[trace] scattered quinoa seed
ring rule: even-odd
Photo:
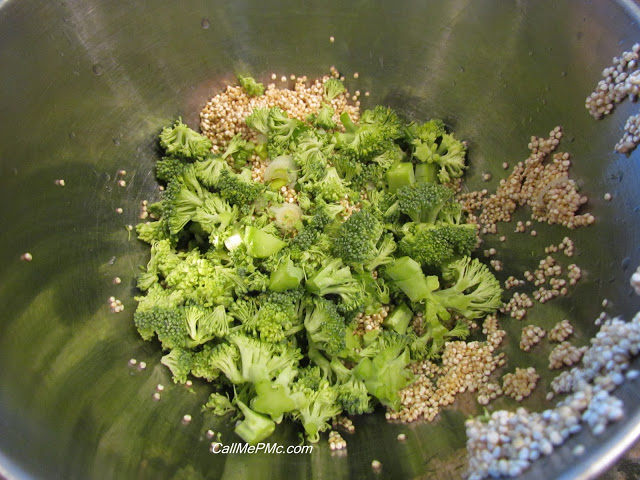
[[[398,433],[397,439],[399,442],[403,442],[406,441],[406,434],[402,433],[400,433],[399,435]]]
[[[612,197],[611,193],[607,193],[609,192],[605,193],[603,197],[605,201],[609,201],[613,198]]]
[[[118,285],[121,284],[122,281],[121,278],[116,276],[117,277],[114,277],[112,282],[113,282],[114,285]]]
[[[142,361],[138,363],[138,369],[141,370],[145,370],[147,365],[146,362]]]
[[[335,39],[333,36],[330,36],[329,39],[330,43],[334,43]]]
[[[382,464],[381,462],[377,460],[373,460],[371,464],[372,470],[377,473],[381,471],[382,469]]]
[[[182,418],[182,422],[185,426],[186,425],[190,423],[192,419],[191,415],[187,414],[185,414]]]
[[[33,258],[31,253],[27,252],[26,252],[21,255],[21,260],[28,262],[32,261]]]
[[[159,392],[154,392],[156,393],[153,393],[152,397],[154,401],[159,401],[161,398],[161,396]]]
[[[117,214],[121,214],[123,213],[123,209],[120,207],[119,207],[115,209],[115,211]]]

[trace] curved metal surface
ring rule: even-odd
[[[396,425],[385,422],[382,413],[356,420],[357,434],[348,438],[348,456],[333,456],[324,442],[309,456],[241,455],[210,455],[205,430],[221,431],[224,439],[233,439],[227,425],[199,412],[208,388],[196,382],[192,393],[171,384],[156,347],[139,339],[131,323],[136,269],[147,260],[144,247],[129,239],[124,225],[136,223],[141,200],[154,196],[155,138],[160,128],[180,115],[193,125],[202,104],[243,69],[265,81],[271,73],[321,75],[333,64],[345,73],[349,88],[372,92],[367,104],[386,103],[408,118],[441,117],[470,143],[470,187],[484,186],[480,173],[493,173],[492,188],[504,174],[500,164],[524,160],[530,135],[544,135],[560,123],[567,136],[560,147],[574,156],[573,174],[590,198],[588,209],[598,217],[596,226],[571,233],[579,252],[575,260],[587,274],[573,295],[532,311],[529,321],[547,327],[564,317],[580,327],[576,340],[585,345],[595,331],[602,298],[610,299],[609,313],[630,316],[639,306],[627,283],[633,267],[639,263],[639,153],[624,158],[611,152],[633,105],[624,103],[610,119],[597,122],[586,113],[583,102],[612,58],[640,38],[634,2],[522,0],[507,3],[499,0],[309,2],[251,1],[69,0],[53,2],[25,0],[0,2],[0,177],[0,352],[0,472],[9,478],[195,478],[380,478],[369,468],[374,457],[383,463],[384,478],[459,478],[464,470],[464,416],[478,411],[470,397],[462,398],[433,424]],[[621,388],[629,416],[598,439],[583,433],[528,472],[525,478],[594,478],[639,435],[640,413],[637,384]],[[522,271],[542,256],[545,244],[559,242],[567,231],[538,225],[538,238],[517,238],[497,247],[508,270]],[[508,370],[530,364],[545,372],[548,349],[525,355],[510,341]],[[551,377],[547,374],[538,390],[524,405],[535,410],[545,408],[544,389]],[[275,439],[282,443],[298,443],[296,430],[282,426]],[[114,316],[106,303],[111,294],[124,301],[125,312]],[[127,367],[130,357],[149,364],[144,372]],[[128,171],[126,189],[116,185],[120,168]],[[166,385],[160,402],[151,401],[157,383]],[[579,443],[586,446],[586,454],[577,459],[570,451]],[[504,320],[503,326],[515,335],[523,325]],[[19,261],[24,251],[33,253],[33,262]],[[190,425],[180,424],[185,413],[194,416]],[[395,436],[406,432],[408,441],[399,445]],[[612,202],[601,201],[604,191],[613,193]],[[491,407],[514,406],[501,399]],[[116,287],[111,280],[117,274],[124,281]],[[53,183],[65,178],[64,189]]]

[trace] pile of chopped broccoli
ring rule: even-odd
[[[162,130],[159,141],[164,155],[156,164],[156,178],[164,186],[159,201],[148,206],[152,220],[137,225],[138,238],[150,245],[150,259],[138,279],[139,297],[133,321],[143,340],[157,341],[164,352],[161,362],[168,367],[175,382],[184,383],[195,376],[212,383],[212,393],[204,408],[220,416],[235,411],[240,419],[234,432],[252,445],[267,438],[286,417],[301,423],[308,440],[315,443],[339,413],[354,415],[372,412],[377,404],[396,411],[402,407],[399,391],[412,383],[411,362],[438,358],[447,340],[465,338],[470,332],[463,318],[477,320],[501,307],[501,286],[485,265],[471,256],[477,245],[477,226],[468,223],[449,183],[464,173],[465,146],[449,134],[440,120],[406,125],[391,108],[380,106],[362,112],[360,118],[338,110],[336,98],[347,91],[340,79],[325,80],[323,103],[304,121],[278,107],[257,108],[244,119],[252,134],[238,133],[214,153],[212,141],[187,127],[181,120]],[[264,95],[264,86],[248,76],[237,79],[248,96]],[[382,310],[389,311],[379,329],[365,329],[362,317]],[[257,158],[267,166],[259,176],[248,167]],[[418,313],[424,319],[419,332],[411,320]]]

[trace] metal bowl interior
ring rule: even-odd
[[[371,92],[362,105],[387,104],[409,119],[443,118],[459,137],[470,141],[468,188],[495,188],[505,161],[512,165],[526,158],[530,135],[544,136],[557,124],[566,132],[560,149],[573,155],[572,175],[591,199],[585,208],[598,218],[595,226],[571,232],[585,278],[570,296],[531,311],[529,322],[548,327],[565,317],[578,327],[577,342],[587,345],[604,298],[609,299],[608,313],[630,317],[638,308],[627,279],[639,261],[639,153],[625,157],[612,152],[627,117],[635,112],[634,104],[623,103],[608,120],[594,121],[583,106],[612,57],[628,49],[640,36],[638,8],[633,1],[502,1],[498,0],[313,2],[196,0],[185,3],[156,0],[145,1],[69,0],[52,2],[0,1],[0,211],[0,370],[0,473],[9,478],[208,478],[380,478],[370,469],[373,458],[382,462],[385,478],[459,478],[466,468],[464,418],[479,411],[471,396],[463,396],[433,424],[387,424],[382,413],[355,419],[357,434],[348,437],[348,455],[334,456],[322,441],[311,455],[211,455],[205,433],[209,428],[234,438],[227,424],[199,410],[208,394],[207,385],[195,382],[193,393],[172,384],[157,346],[139,339],[132,324],[136,276],[147,252],[124,227],[137,222],[141,201],[156,194],[153,165],[159,154],[155,142],[160,128],[180,116],[193,126],[204,103],[243,70],[266,82],[270,74],[320,76],[333,64],[344,74],[348,88]],[[597,438],[584,431],[526,473],[525,478],[593,478],[613,461],[640,433],[639,388],[629,384],[620,389],[628,417]],[[511,236],[505,247],[494,241],[509,272],[534,267],[546,244],[558,243],[568,232],[558,226],[536,225],[539,237]],[[524,355],[513,340],[507,343],[508,369],[528,365],[546,372],[548,350]],[[550,378],[546,373],[541,386],[523,405],[536,411],[547,407],[543,394]],[[284,444],[299,442],[296,428],[280,426],[274,441]],[[126,311],[114,316],[106,302],[112,295],[122,300]],[[505,319],[502,324],[515,339],[523,323]],[[130,357],[148,363],[145,371],[128,368]],[[580,442],[587,451],[577,462],[570,450]],[[159,403],[151,400],[158,383],[167,386]],[[126,169],[126,188],[117,186],[119,169]],[[34,256],[30,263],[19,260],[26,250]],[[490,408],[514,407],[502,399]],[[183,414],[193,415],[190,425],[181,425]],[[396,442],[399,432],[407,433],[407,443]],[[494,174],[491,183],[480,180],[486,172]],[[602,200],[605,191],[613,195],[611,203]],[[112,285],[114,275],[123,278],[121,285]],[[55,179],[65,179],[65,187],[55,186]]]

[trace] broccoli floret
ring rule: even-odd
[[[332,356],[337,354],[345,348],[345,332],[346,324],[344,319],[340,314],[334,303],[321,297],[315,297],[307,307],[304,321],[304,325],[310,342],[317,348],[326,352]]]
[[[401,400],[398,391],[407,386],[414,377],[408,366],[410,362],[410,351],[408,347],[408,337],[390,332],[384,332],[376,340],[379,352],[371,358],[363,358],[353,370],[356,378],[363,381],[369,393],[378,399],[382,404],[395,410],[400,410]]]
[[[253,129],[266,136],[269,132],[269,125],[268,121],[269,117],[270,109],[266,108],[256,108],[245,120],[247,126]]]
[[[382,106],[377,106],[372,110],[366,110],[362,114],[358,125],[354,124],[349,115],[345,112],[339,116],[346,132],[336,134],[337,148],[352,157],[365,161],[387,150],[393,149],[394,141],[403,135],[403,127],[395,112],[390,108]]]
[[[324,176],[319,180],[313,182],[309,182],[303,185],[303,190],[317,199],[321,199],[330,202],[337,202],[344,199],[345,195],[350,195],[351,193],[348,183],[343,180],[337,171],[335,167],[330,167],[325,170]]]
[[[216,379],[221,372],[235,385],[245,384],[247,380],[243,375],[239,367],[239,361],[240,355],[238,349],[235,345],[227,343],[221,343],[213,347],[207,345],[200,351],[194,354],[191,375],[210,380]]]
[[[238,81],[240,85],[245,91],[249,96],[260,96],[264,94],[265,89],[263,84],[257,82],[253,77],[247,76],[238,75]]]
[[[348,414],[356,415],[366,413],[373,411],[373,407],[369,393],[364,382],[354,376],[353,370],[348,369],[338,358],[334,357],[330,363],[331,372],[335,374],[337,380],[336,387],[338,394],[337,401]]]
[[[191,159],[203,159],[212,148],[212,142],[206,137],[196,132],[183,123],[179,118],[172,127],[165,127],[160,134],[160,144],[169,155],[176,155]]]
[[[185,321],[184,312],[179,308],[173,308],[153,307],[148,309],[142,309],[138,308],[134,314],[134,322],[137,329],[141,336],[145,340],[151,340],[156,334],[164,349],[174,349],[180,347],[184,347],[187,339],[187,331]]]
[[[204,407],[209,410],[214,414],[218,416],[222,416],[227,414],[227,413],[236,411],[236,409],[230,400],[228,396],[218,393],[212,393],[209,397],[208,401],[205,403]]]
[[[407,128],[409,140],[413,148],[413,157],[419,161],[431,164],[439,165],[438,178],[441,183],[446,183],[454,179],[462,176],[466,167],[465,160],[466,148],[463,143],[454,138],[453,135],[446,133],[444,125],[440,120],[432,120],[421,125],[413,125]]]
[[[228,334],[230,318],[228,317],[224,306],[220,305],[212,309],[207,309],[197,306],[190,306],[185,308],[185,317],[188,333],[191,340],[187,342],[189,347],[193,347],[207,342],[215,337],[223,338]]]
[[[233,161],[233,164],[236,169],[240,169],[244,167],[254,150],[255,146],[253,143],[246,140],[242,137],[242,134],[236,134],[230,141],[225,151],[222,155],[222,159],[228,162],[230,156]]]
[[[435,223],[440,211],[453,196],[453,192],[448,188],[442,185],[425,183],[415,183],[401,187],[397,190],[396,195],[398,199],[398,207],[401,213],[408,215],[413,222],[431,223]]]
[[[324,82],[324,97],[327,102],[330,102],[338,96],[346,91],[344,84],[339,79],[335,78],[330,78]]]
[[[367,209],[364,209],[352,214],[340,227],[334,240],[334,246],[333,253],[347,263],[363,264],[375,259],[378,253],[376,246],[382,236],[383,230],[383,226],[373,213]]]
[[[235,331],[226,338],[239,350],[241,369],[241,375],[243,380],[255,384],[260,381],[271,380],[281,371],[286,368],[297,365],[302,356],[300,350],[263,341]]]
[[[239,436],[246,442],[251,445],[255,445],[271,435],[275,429],[275,423],[270,419],[253,411],[245,404],[236,397],[236,403],[244,415],[244,419],[236,427],[234,431]]]
[[[352,302],[362,293],[362,289],[356,279],[352,276],[350,268],[344,264],[340,258],[336,258],[331,260],[310,276],[305,285],[306,289],[310,292],[320,296],[331,295],[340,295],[345,302]]]
[[[296,398],[297,408],[293,413],[294,417],[302,422],[308,441],[315,443],[319,440],[319,433],[325,431],[330,428],[329,421],[341,413],[342,409],[338,402],[338,391],[327,379],[323,378],[318,383],[315,389],[305,385],[309,382],[303,381],[299,381],[293,384],[292,389]]]
[[[477,230],[475,225],[467,224],[456,225],[440,224],[436,225],[419,223],[407,223],[402,230],[403,236],[398,245],[401,253],[410,257],[425,266],[438,269],[457,258],[469,255],[475,249],[477,242]]]
[[[454,283],[451,287],[434,292],[434,296],[444,307],[455,311],[470,319],[478,318],[494,312],[502,305],[502,289],[499,282],[491,272],[488,267],[478,260],[466,256],[449,264],[443,271],[443,280]]]
[[[261,193],[262,188],[259,183],[250,181],[250,171],[248,180],[244,176],[233,173],[227,170],[223,170],[219,176],[215,188],[223,199],[227,200],[230,204],[242,207],[252,204]]]
[[[210,154],[203,160],[197,161],[193,164],[194,166],[196,178],[205,186],[209,188],[215,187],[222,171],[230,170],[231,168],[226,160],[222,156]]]
[[[324,103],[320,109],[315,113],[308,115],[307,120],[308,122],[312,123],[315,127],[327,130],[331,130],[337,128],[337,123],[332,119],[335,114],[335,110],[328,104]]]
[[[267,119],[269,144],[268,145],[269,151],[272,157],[285,153],[289,148],[290,144],[303,129],[304,124],[295,118],[289,118],[287,114],[281,108],[276,106],[271,108]]]
[[[156,178],[161,181],[168,183],[179,179],[183,172],[185,167],[185,162],[181,158],[173,157],[164,157],[156,163]]]
[[[435,290],[439,287],[439,282],[437,276],[432,276],[426,277],[423,272],[419,263],[409,257],[405,256],[395,260],[393,263],[385,268],[385,273],[397,287],[401,289],[411,302],[419,302],[424,300]]]
[[[301,283],[304,277],[304,273],[303,269],[295,265],[290,258],[287,258],[283,261],[282,261],[277,269],[273,271],[270,278],[269,289],[275,292],[282,292],[288,290],[297,288]]]
[[[260,299],[260,306],[254,319],[250,326],[259,333],[261,340],[272,342],[279,342],[291,335],[302,329],[302,319],[299,312],[300,304],[303,293],[302,289],[292,289],[281,292],[270,292]]]
[[[161,221],[154,221],[150,222],[139,223],[136,227],[137,238],[142,241],[152,244],[161,240],[170,240],[170,235],[165,223]]]
[[[410,345],[412,358],[417,361],[427,359],[432,360],[439,357],[443,349],[446,342],[458,339],[465,339],[469,333],[469,329],[465,322],[460,321],[450,330],[438,319],[436,313],[428,313],[423,316],[424,328],[424,332],[422,336],[416,338]],[[427,311],[430,306],[427,305]]]
[[[166,355],[161,358],[161,363],[168,367],[171,371],[173,376],[173,381],[176,383],[184,383],[187,381],[187,377],[191,370],[193,354],[189,351],[182,348],[174,348]]]
[[[229,226],[235,222],[239,214],[239,210],[236,205],[231,206],[224,200],[216,195],[207,192],[202,204],[198,205],[192,217],[192,220],[199,223],[204,231],[215,237],[215,234],[222,232]]]
[[[295,164],[301,169],[301,173],[298,183],[303,184],[310,181],[312,182],[317,181],[324,177],[328,164],[328,158],[333,149],[333,144],[327,144],[313,129],[302,133],[296,140],[293,157]]]

